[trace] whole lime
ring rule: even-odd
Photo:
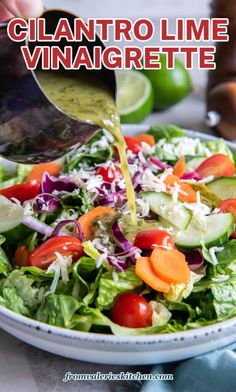
[[[168,108],[174,105],[180,101],[188,95],[192,87],[190,75],[188,71],[184,66],[182,62],[177,59],[175,59],[174,69],[167,69],[166,55],[160,53],[160,57],[159,61],[161,65],[161,69],[143,69],[143,73],[148,77],[151,82],[153,88],[154,94],[154,108],[157,110],[163,110]]]

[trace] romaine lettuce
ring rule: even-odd
[[[137,289],[142,287],[143,283],[141,279],[134,273],[134,269],[132,267],[127,270],[123,272],[116,272],[117,280],[115,280],[111,271],[106,272],[102,274],[99,284],[98,290],[97,305],[100,310],[111,309],[112,306],[117,295],[128,292],[133,292],[137,291]]]

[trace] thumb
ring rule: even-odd
[[[14,16],[21,17],[27,19],[31,17],[38,17],[43,13],[44,9],[44,7],[43,0],[3,0],[2,2],[5,6]]]

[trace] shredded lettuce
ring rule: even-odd
[[[181,302],[182,300],[187,298],[191,293],[193,289],[195,283],[201,280],[204,276],[204,274],[198,274],[191,271],[190,278],[188,282],[187,283],[175,284],[171,284],[171,286],[170,291],[166,294],[164,295],[167,300],[171,302]]]
[[[37,295],[39,290],[32,286],[34,282],[33,279],[27,278],[22,271],[18,270],[13,270],[9,275],[0,282],[0,294],[2,293],[3,298],[5,298],[7,292],[7,303],[9,308],[13,310],[14,300],[10,300],[11,294],[15,300],[17,296],[19,298],[17,300],[19,307],[22,302],[26,310],[27,308],[30,315],[36,308],[38,304]]]
[[[127,270],[123,272],[115,272],[115,278],[111,271],[105,272],[101,277],[99,284],[98,290],[97,305],[100,310],[107,310],[111,308],[117,295],[128,292],[134,292],[143,285],[142,280],[134,273],[134,269],[132,267]]]
[[[170,311],[162,303],[154,301],[150,301],[150,305],[151,305],[153,310],[152,321],[152,325],[155,326],[163,326],[167,324],[170,319],[172,315]]]

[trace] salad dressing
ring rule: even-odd
[[[36,75],[43,89],[51,101],[60,109],[68,115],[84,122],[89,122],[107,130],[114,137],[116,146],[120,157],[122,173],[126,184],[126,190],[127,198],[133,223],[136,223],[136,214],[135,195],[129,170],[126,152],[126,144],[121,130],[120,117],[114,100],[108,87],[91,73],[83,73],[77,78],[56,72],[44,71],[37,71]]]

